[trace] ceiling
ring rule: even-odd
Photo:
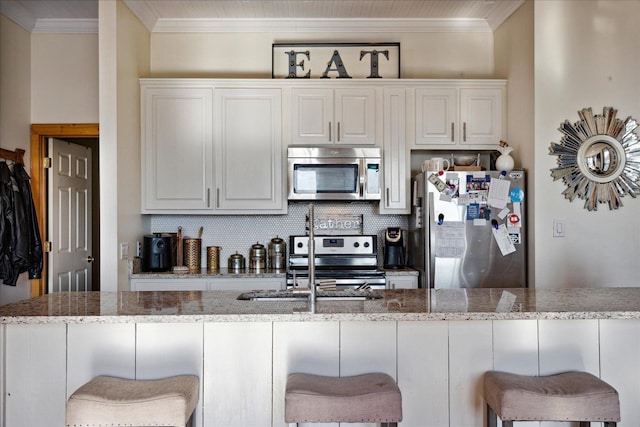
[[[460,31],[493,31],[513,13],[525,0],[185,0],[123,0],[150,32],[201,32],[268,31],[291,32],[314,31],[366,32]],[[0,0],[0,12],[30,32],[98,32],[98,0]]]

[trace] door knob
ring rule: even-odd
[[[90,263],[91,263],[96,259],[92,256],[87,256],[89,257],[85,258],[85,261],[89,262]]]

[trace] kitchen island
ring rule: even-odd
[[[535,375],[568,370],[587,370],[613,385],[620,393],[623,426],[640,426],[640,381],[640,288],[606,288],[600,289],[532,290],[527,289],[411,290],[376,291],[382,298],[359,301],[318,301],[315,313],[304,312],[307,303],[298,301],[259,301],[239,300],[237,291],[78,293],[51,294],[0,307],[2,350],[2,426],[63,425],[66,398],[80,385],[98,374],[144,379],[180,374],[195,374],[201,378],[201,392],[195,418],[197,426],[284,426],[284,386],[289,372],[304,372],[342,376],[374,371],[385,372],[396,378],[403,394],[404,426],[431,426],[474,427],[483,425],[485,407],[481,395],[482,373],[492,369]]]

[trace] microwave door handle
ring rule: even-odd
[[[359,197],[360,199],[364,199],[365,187],[365,175],[363,174],[361,174],[359,178]]]

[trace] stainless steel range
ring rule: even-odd
[[[384,271],[378,268],[377,235],[344,235],[342,236],[315,236],[315,269],[316,283],[329,282],[335,281],[336,289],[352,289],[362,287],[369,287],[373,289],[385,289],[385,278]],[[308,236],[290,236],[287,286],[292,287],[295,279],[298,284],[307,284],[309,260],[308,251]]]

